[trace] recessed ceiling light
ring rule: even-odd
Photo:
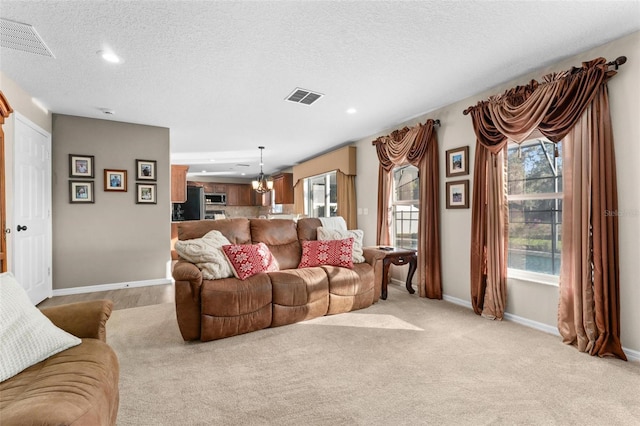
[[[120,63],[121,59],[114,53],[110,51],[102,50],[101,50],[96,53],[100,56],[106,61],[112,63]]]
[[[354,108],[349,108],[349,109],[345,111],[349,114],[354,114],[358,111]]]

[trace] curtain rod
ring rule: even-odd
[[[614,70],[618,70],[619,66],[625,64],[627,60],[627,57],[625,56],[621,56],[612,61],[611,61],[606,64],[609,66],[614,66]]]
[[[372,141],[372,145],[377,145],[375,144],[383,143],[380,139],[388,136],[390,135],[385,135],[387,136],[381,136]],[[439,119],[432,119],[434,128],[435,126],[440,127],[441,123]],[[392,134],[395,132],[407,131],[410,129],[406,126],[402,129],[397,129],[390,133]]]
[[[606,63],[607,66],[614,66],[614,70],[618,70],[619,66],[625,64],[627,60],[627,56],[620,56],[614,60]],[[478,106],[474,105],[469,107],[463,111],[463,115],[467,115]],[[572,71],[574,70],[578,70],[580,69],[574,67]],[[505,94],[509,91],[505,92],[503,93]]]

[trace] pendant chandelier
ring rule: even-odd
[[[260,194],[268,192],[273,189],[273,181],[266,178],[263,172],[263,159],[262,154],[265,146],[259,146],[260,152],[260,173],[256,180],[252,181],[252,186],[255,191]]]

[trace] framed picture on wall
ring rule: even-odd
[[[468,175],[469,173],[468,161],[469,147],[465,146],[449,150],[446,151],[446,177],[453,177],[457,176]]]
[[[94,156],[87,155],[83,155],[69,154],[69,177],[76,178],[94,178]]]
[[[136,180],[141,180],[156,181],[156,164],[157,164],[155,160],[142,160],[136,159]]]
[[[136,204],[157,204],[156,198],[156,194],[157,184],[152,184],[136,183]]]
[[[94,203],[94,181],[75,181],[71,180],[73,181],[69,181],[70,186],[69,187],[70,203]]]
[[[461,181],[446,182],[446,209],[465,208],[469,208],[469,180],[465,180]]]
[[[104,169],[104,191],[112,191],[127,192],[127,171],[125,170]]]

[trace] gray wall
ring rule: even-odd
[[[462,114],[463,110],[481,100],[518,85],[526,84],[532,79],[540,80],[542,76],[552,72],[563,71],[600,56],[612,60],[622,55],[628,56],[628,61],[608,84],[615,146],[618,182],[619,210],[623,213],[619,220],[620,258],[621,340],[624,348],[640,352],[640,265],[640,192],[637,185],[640,180],[640,168],[637,163],[640,155],[640,82],[637,77],[640,73],[640,32],[626,37],[567,59],[456,103],[439,109],[357,142],[358,164],[357,186],[358,208],[369,213],[358,216],[358,226],[365,231],[365,245],[375,245],[377,196],[370,191],[370,183],[377,181],[377,157],[371,141],[397,128],[422,122],[429,118],[439,118],[443,124],[438,130],[440,162],[440,198],[443,287],[443,294],[470,304],[470,243],[471,209],[445,209],[445,182],[458,179],[445,178],[445,150],[469,145],[471,161],[475,155],[475,138],[471,118]],[[544,325],[550,331],[557,328],[558,287],[509,278],[506,313]],[[473,185],[473,161],[470,162],[470,174],[459,179],[468,179]],[[393,276],[403,280],[404,269],[396,268]]]
[[[71,116],[54,114],[52,127],[53,245],[53,290],[94,285],[164,279],[170,256],[170,130],[165,128]],[[69,204],[69,154],[95,155],[94,204]],[[157,160],[157,204],[135,204],[136,187],[135,159]],[[104,192],[104,168],[128,170],[128,192]]]

